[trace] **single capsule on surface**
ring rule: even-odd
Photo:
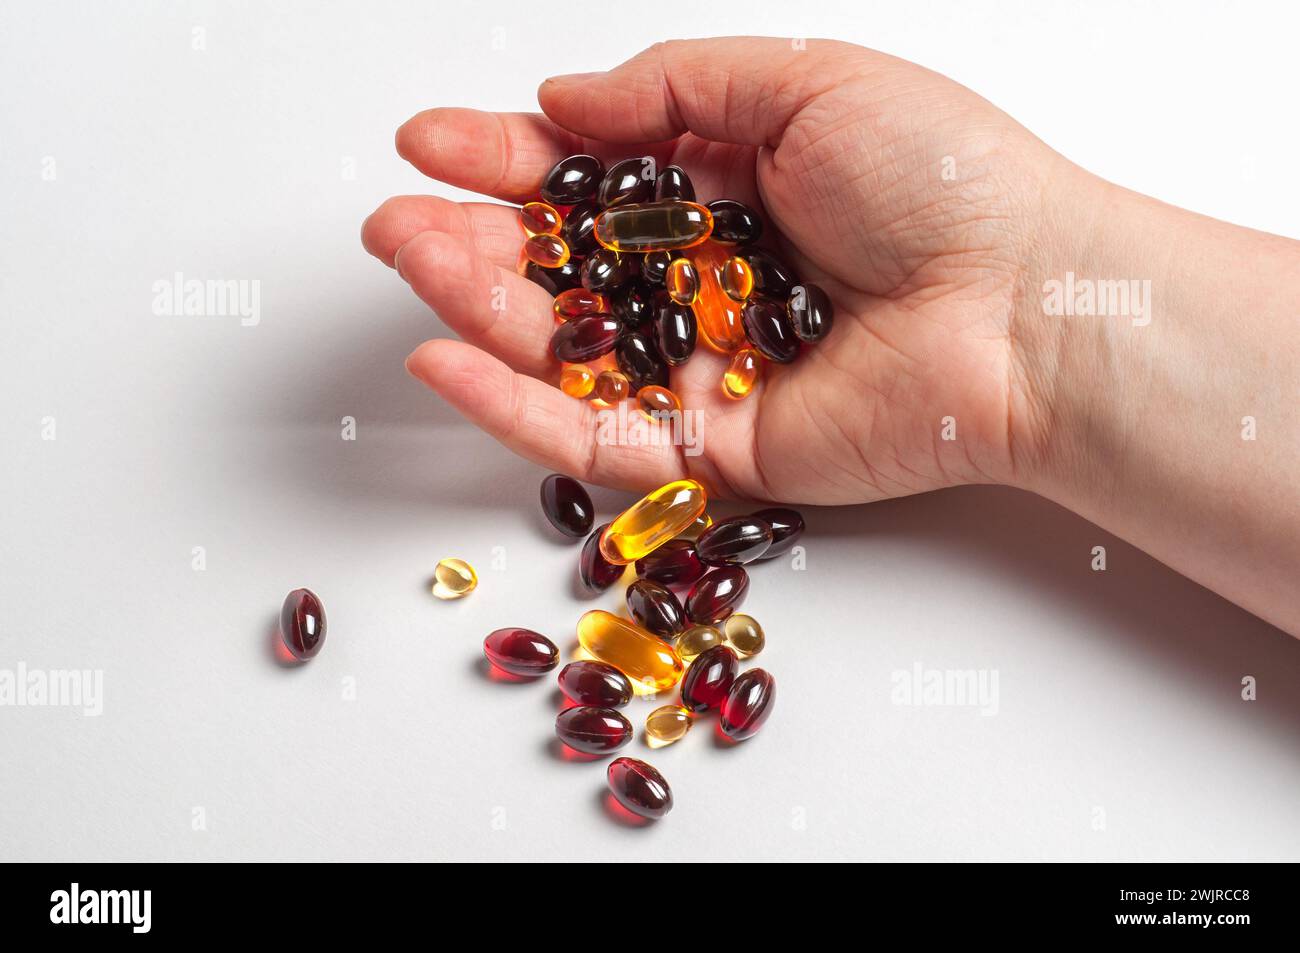
[[[562,219],[558,211],[548,203],[535,201],[524,204],[520,209],[519,220],[522,228],[526,236],[531,237],[541,234],[558,234],[562,224]]]
[[[643,256],[640,269],[642,278],[652,287],[663,286],[665,281],[668,268],[674,259],[673,253],[668,251],[651,252]]]
[[[589,315],[563,323],[554,329],[550,343],[551,354],[559,361],[565,363],[584,363],[608,353],[615,348],[621,326],[617,320],[607,315]]]
[[[600,248],[589,255],[582,264],[580,274],[581,285],[589,291],[602,292],[609,292],[621,285],[631,276],[631,265],[628,258],[606,248]]]
[[[280,636],[287,650],[299,661],[305,661],[314,657],[322,648],[326,633],[326,617],[320,598],[309,589],[299,588],[288,593],[282,605],[279,623]]]
[[[622,672],[606,663],[588,660],[570,662],[559,672],[558,683],[563,693],[576,704],[604,708],[621,708],[629,703],[633,695],[632,684]]]
[[[696,581],[707,570],[695,551],[694,543],[689,539],[675,538],[635,561],[635,571],[638,577],[664,585],[687,586]]]
[[[614,564],[605,559],[600,550],[600,539],[610,524],[606,524],[593,532],[585,542],[579,558],[579,573],[580,579],[586,588],[593,593],[604,591],[609,588],[623,576],[626,567],[621,564]]]
[[[743,257],[733,256],[724,263],[721,271],[720,280],[724,291],[732,300],[743,303],[752,294],[754,281],[753,273],[748,263]]]
[[[604,207],[610,207],[645,202],[653,197],[655,186],[655,177],[651,174],[647,179],[647,173],[652,173],[655,162],[649,157],[635,157],[620,161],[611,166],[599,185],[596,195],[596,201]]]
[[[657,637],[629,621],[602,610],[590,610],[578,621],[578,637],[581,647],[593,658],[615,667],[627,676],[638,694],[649,694],[669,689],[680,680],[684,667],[673,648]]]
[[[670,390],[664,387],[656,385],[649,385],[638,390],[637,396],[641,411],[652,417],[656,414],[668,414],[682,411],[681,400]]]
[[[543,480],[540,490],[541,505],[547,519],[560,533],[575,539],[582,539],[590,532],[594,521],[594,508],[590,496],[582,485],[572,478],[561,474],[550,474]]]
[[[766,298],[751,298],[745,305],[742,312],[743,327],[748,340],[764,357],[771,361],[784,364],[792,362],[798,356],[800,343],[794,332],[787,309],[781,304]]]
[[[684,626],[684,613],[676,596],[665,586],[647,579],[639,579],[626,590],[626,603],[633,620],[645,630],[671,643]]]
[[[624,715],[610,708],[586,706],[574,706],[561,711],[557,716],[555,726],[556,735],[563,743],[577,751],[589,754],[606,754],[621,748],[631,740],[633,732],[632,725]]]
[[[696,551],[701,561],[709,565],[745,564],[760,558],[769,548],[773,540],[772,527],[762,519],[752,516],[741,516],[727,519],[716,523],[702,534],[696,542]]]
[[[736,352],[731,358],[723,378],[723,391],[729,397],[736,400],[743,399],[753,392],[760,373],[760,356],[755,349],[746,347]]]
[[[708,207],[715,219],[713,235],[714,240],[721,243],[733,245],[751,243],[758,240],[762,233],[762,221],[754,210],[739,201],[723,199],[709,203]]]
[[[544,268],[558,268],[566,264],[570,259],[570,251],[563,239],[556,235],[546,234],[538,234],[527,239],[524,244],[524,252],[530,261]]]
[[[547,637],[529,629],[512,627],[494,630],[484,640],[484,652],[489,661],[498,668],[512,675],[527,678],[537,677],[555,668],[559,660],[559,650]]]
[[[668,365],[663,359],[653,341],[646,335],[638,331],[623,332],[614,349],[619,368],[629,380],[634,390],[649,385],[667,386],[669,379]]]
[[[694,624],[688,627],[681,632],[676,641],[676,646],[678,653],[684,664],[690,665],[703,653],[717,646],[726,644],[724,633],[714,626]]]
[[[605,295],[580,287],[568,289],[557,296],[552,306],[557,321],[566,321],[593,314],[611,314],[609,299]]]
[[[559,268],[544,268],[526,259],[521,250],[521,256],[526,262],[521,273],[528,279],[551,295],[556,296],[569,289],[579,286],[581,279],[581,269],[578,262],[571,259]]]
[[[707,504],[707,496],[702,485],[695,480],[683,479],[665,485],[645,496],[613,521],[601,539],[601,552],[610,562],[626,564],[643,557],[682,532],[702,514]]]
[[[677,742],[687,734],[693,722],[692,712],[678,705],[666,705],[652,711],[647,717],[645,724],[646,743],[652,748],[659,748]]]
[[[765,633],[757,621],[745,614],[734,613],[724,621],[723,632],[727,644],[733,649],[739,658],[747,658],[760,653],[765,646]]]
[[[761,729],[771,714],[775,698],[775,681],[767,671],[756,667],[745,672],[735,679],[727,696],[721,707],[720,727],[724,734],[736,741],[748,739]]]
[[[607,209],[597,217],[594,232],[597,242],[604,247],[613,251],[643,253],[690,248],[707,240],[712,229],[712,215],[706,207],[692,202],[669,200],[661,202],[622,205]]]
[[[665,287],[671,300],[677,304],[690,306],[696,300],[699,290],[699,278],[694,266],[688,258],[683,257],[672,260],[665,275]]]
[[[688,617],[697,624],[716,624],[721,622],[743,603],[749,584],[748,575],[742,567],[729,565],[712,569],[699,579],[689,592],[685,606]]]
[[[459,599],[467,595],[475,589],[478,581],[476,573],[470,563],[458,558],[446,558],[439,561],[435,568],[432,594],[440,599],[447,600]]]
[[[691,202],[696,201],[696,194],[691,180],[685,171],[675,165],[670,165],[659,174],[656,181],[654,196],[655,201],[674,200],[680,200]]]
[[[801,340],[808,343],[814,343],[823,339],[829,334],[833,324],[833,306],[827,293],[817,285],[807,283],[793,287],[787,303],[787,309],[793,325],[795,335]]]
[[[671,366],[681,366],[694,354],[697,342],[697,319],[692,307],[679,304],[660,294],[660,299],[655,303],[653,321],[654,342],[662,359]]]
[[[785,262],[769,251],[759,248],[744,248],[740,253],[747,261],[753,274],[754,287],[752,292],[778,299],[786,299],[794,286],[798,283],[794,270]]]
[[[602,208],[594,199],[588,199],[573,205],[565,218],[559,233],[569,248],[572,256],[587,257],[599,247],[594,236],[595,221]]]
[[[723,353],[732,353],[746,344],[741,305],[727,295],[721,284],[721,270],[731,253],[726,247],[715,242],[708,241],[685,253],[695,266],[699,281],[699,292],[693,307],[697,320],[701,338],[708,347]]]
[[[629,380],[621,371],[611,370],[604,370],[597,376],[593,392],[595,397],[609,404],[616,404],[630,396],[631,386]]]
[[[574,205],[579,202],[593,197],[606,172],[600,160],[592,156],[581,154],[567,157],[555,165],[545,177],[540,191],[542,198],[553,205]]]
[[[726,699],[737,673],[738,663],[736,653],[726,644],[708,649],[695,658],[682,680],[681,691],[682,706],[695,713],[721,706]]]
[[[760,559],[767,560],[786,554],[792,549],[804,532],[805,522],[801,514],[795,510],[783,507],[774,507],[755,512],[752,516],[768,523],[773,531],[773,542]]]
[[[668,814],[673,805],[672,793],[667,781],[657,769],[645,762],[627,757],[620,757],[611,762],[607,770],[607,783],[614,798],[627,810],[646,819],[657,820]]]
[[[567,364],[562,369],[560,379],[560,388],[562,392],[569,396],[580,399],[588,397],[594,390],[595,376],[586,364]]]

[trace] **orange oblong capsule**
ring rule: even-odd
[[[611,563],[626,564],[639,559],[688,528],[706,510],[707,496],[703,486],[693,479],[684,479],[671,482],[648,494],[614,520],[602,535],[599,543],[601,554]]]
[[[541,267],[548,268],[559,268],[566,264],[570,257],[570,251],[563,239],[556,235],[542,233],[529,237],[524,244],[523,251],[525,256],[531,261]]]
[[[558,211],[548,203],[537,201],[527,203],[520,208],[519,219],[521,227],[528,237],[540,234],[558,234],[562,224],[562,219]]]
[[[752,391],[757,381],[761,365],[759,355],[753,348],[743,348],[732,356],[723,378],[723,390],[728,397],[739,400],[748,396]]]
[[[596,219],[593,234],[599,244],[608,249],[618,252],[645,253],[694,247],[708,239],[713,227],[712,213],[703,205],[676,200],[616,206],[605,210]]]
[[[712,349],[724,353],[732,353],[746,345],[747,341],[742,322],[742,304],[732,299],[725,291],[722,282],[722,271],[732,256],[729,249],[712,241],[708,241],[684,253],[694,264],[698,279],[698,294],[692,307],[696,316],[700,339]]]
[[[591,657],[614,667],[627,676],[637,694],[652,694],[670,689],[680,681],[685,667],[676,651],[671,645],[633,623],[603,610],[592,610],[585,613],[578,622],[577,633],[580,646]]]

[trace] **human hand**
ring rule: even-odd
[[[687,365],[672,370],[671,386],[688,409],[703,411],[703,454],[689,457],[672,445],[603,445],[596,440],[595,408],[561,394],[547,343],[554,326],[549,294],[513,272],[522,239],[514,209],[491,204],[459,204],[426,195],[391,198],[365,222],[362,241],[370,252],[391,265],[464,341],[429,341],[409,356],[408,369],[473,421],[523,456],[591,482],[641,490],[690,474],[719,496],[807,503],[854,503],[972,482],[1024,482],[1034,465],[1044,426],[1028,370],[1036,363],[1017,350],[1027,261],[1047,244],[1041,196],[1047,180],[1068,164],[1003,113],[967,89],[918,65],[839,42],[733,38],[659,44],[610,72],[546,80],[538,94],[546,117],[437,108],[415,116],[397,132],[397,150],[427,176],[515,203],[533,198],[547,170],[565,155],[588,151],[608,161],[641,154],[686,168],[702,201],[732,197],[760,209],[781,255],[833,298],[837,320],[832,334],[789,365],[764,364],[761,384],[743,401],[729,400],[719,387],[726,359],[701,347]],[[941,440],[945,417],[954,417],[959,440]],[[505,287],[506,310],[493,311],[493,287]]]

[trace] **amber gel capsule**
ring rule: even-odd
[[[646,762],[626,757],[620,757],[611,762],[607,770],[607,782],[613,796],[626,809],[642,817],[652,820],[663,818],[671,809],[673,804],[671,789],[661,773]]]
[[[774,703],[776,690],[775,681],[769,673],[762,669],[755,668],[742,673],[733,683],[726,699],[721,706],[720,727],[727,736],[738,741],[750,738],[760,730],[770,716]]]
[[[594,508],[590,496],[582,485],[572,478],[561,474],[551,474],[542,481],[540,492],[542,509],[549,522],[561,533],[575,539],[582,539],[590,532],[594,521]]]
[[[553,306],[553,311],[558,321],[566,321],[593,314],[611,314],[611,306],[607,296],[579,287],[569,289],[556,296]]]
[[[665,275],[665,287],[672,301],[680,305],[692,305],[697,298],[699,289],[699,279],[694,266],[689,259],[683,257],[672,260]]]
[[[605,754],[621,748],[631,740],[633,729],[627,718],[613,709],[587,706],[576,706],[564,710],[557,715],[555,727],[557,737],[570,748],[588,754]]]
[[[721,622],[740,606],[747,594],[749,582],[747,573],[742,567],[728,565],[709,570],[692,588],[686,602],[687,615],[694,623],[714,625]]]
[[[692,307],[697,318],[701,340],[710,347],[724,353],[732,353],[747,344],[742,322],[741,305],[726,294],[721,282],[721,271],[731,254],[725,247],[711,240],[685,252],[695,266],[699,282],[698,296]]]
[[[537,677],[555,668],[559,660],[559,650],[549,639],[537,632],[522,628],[513,627],[495,630],[485,638],[484,647],[485,655],[493,665],[510,674],[522,677]]]
[[[595,225],[595,238],[602,246],[613,251],[643,253],[690,248],[707,240],[712,229],[712,215],[706,207],[690,202],[672,200],[661,202],[625,205],[607,209],[597,218]]]
[[[609,404],[616,404],[629,396],[631,389],[630,381],[622,372],[610,369],[602,371],[597,377],[593,389],[593,396]]]
[[[519,217],[521,226],[527,236],[531,237],[540,234],[558,234],[562,223],[562,219],[558,211],[550,205],[544,202],[529,202],[522,206]]]
[[[595,376],[585,364],[567,364],[562,368],[560,380],[560,388],[566,395],[580,399],[585,398],[591,394],[594,388]]]
[[[746,347],[738,351],[732,356],[723,378],[723,391],[729,397],[736,400],[743,399],[752,393],[760,373],[760,356],[755,349]]]
[[[283,601],[280,619],[280,634],[286,648],[298,660],[305,661],[315,656],[322,647],[326,632],[326,618],[321,600],[310,590],[301,587],[290,592]]]
[[[726,699],[738,669],[737,656],[731,648],[724,644],[709,649],[702,653],[692,662],[683,679],[681,689],[682,706],[696,713],[721,705]]]
[[[538,234],[532,236],[525,241],[523,248],[525,255],[534,263],[545,268],[558,268],[566,264],[570,259],[570,251],[563,239],[556,235],[546,234]]]
[[[683,664],[673,648],[662,640],[633,623],[602,610],[591,610],[581,617],[578,624],[578,640],[584,650],[594,658],[616,668],[629,677],[636,692],[642,694],[653,693],[669,689],[679,681],[684,670]]]
[[[765,634],[760,624],[750,616],[740,613],[734,613],[724,622],[724,631],[726,642],[740,658],[747,658],[760,653],[765,646]],[[679,655],[681,650],[679,645]]]
[[[558,677],[559,686],[566,696],[577,704],[602,708],[621,708],[629,703],[633,695],[632,685],[625,675],[614,667],[604,663],[589,660],[571,662],[561,670]]]
[[[707,504],[707,497],[703,486],[695,480],[684,479],[669,483],[647,495],[614,520],[601,539],[601,552],[610,562],[627,564],[641,558],[679,534],[693,523],[704,511]]]
[[[646,743],[652,748],[659,748],[676,742],[685,736],[692,725],[693,717],[691,712],[679,705],[667,705],[656,709],[647,716],[645,727]]]
[[[727,644],[724,634],[717,627],[702,625],[692,625],[683,631],[676,640],[676,647],[679,655],[685,664],[690,665],[704,652],[717,646]]]

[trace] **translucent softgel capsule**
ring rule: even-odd
[[[674,648],[654,635],[631,622],[603,610],[593,610],[584,614],[579,621],[577,634],[580,645],[592,658],[612,666],[627,675],[638,694],[654,693],[672,688],[681,678],[684,667]]]
[[[656,709],[648,715],[645,724],[645,733],[646,743],[652,748],[659,748],[677,742],[687,734],[693,722],[693,717],[691,712],[679,705],[667,705]]]
[[[705,510],[707,499],[703,486],[695,480],[685,479],[672,482],[650,493],[614,520],[601,539],[601,552],[610,562],[626,564],[640,558],[687,529]]]
[[[600,245],[617,252],[645,253],[690,248],[707,240],[712,229],[712,215],[706,207],[686,201],[667,200],[662,202],[622,205],[607,209],[597,218],[594,229],[595,236]]]
[[[594,389],[595,377],[590,368],[583,364],[568,364],[562,368],[560,380],[560,389],[569,396],[581,399],[589,396]]]
[[[626,809],[642,817],[653,820],[663,818],[673,807],[673,797],[667,781],[657,769],[645,762],[627,757],[620,757],[611,762],[607,770],[607,782],[613,797]]]
[[[776,693],[775,682],[771,675],[763,669],[752,669],[743,673],[734,680],[720,711],[720,727],[727,736],[738,741],[750,738],[761,729],[770,716]]]
[[[746,347],[738,351],[732,356],[723,378],[723,391],[729,397],[737,400],[746,398],[753,390],[760,373],[760,356],[755,349]]]
[[[765,634],[760,624],[747,614],[734,613],[725,620],[723,627],[726,642],[740,658],[748,658],[761,652],[765,646]]]
[[[322,647],[326,631],[326,618],[321,600],[310,590],[301,587],[290,592],[283,601],[280,619],[280,635],[287,649],[297,660],[304,661],[315,656]]]
[[[746,345],[745,332],[742,323],[742,306],[725,293],[721,280],[722,270],[731,255],[728,249],[712,241],[708,241],[686,252],[696,269],[699,285],[697,298],[692,306],[696,316],[701,339],[711,348],[724,353],[731,353]]]
[[[556,234],[560,231],[562,219],[558,211],[548,203],[542,202],[528,202],[520,209],[519,218],[521,226],[528,238],[540,234]]]
[[[727,643],[724,634],[715,626],[695,624],[686,629],[677,637],[676,646],[679,656],[685,664],[691,665],[696,658],[708,650]]]
[[[498,668],[510,674],[523,678],[537,677],[555,668],[559,660],[559,650],[547,637],[532,630],[516,627],[494,630],[484,639],[484,652],[489,661]]]
[[[586,706],[577,706],[565,709],[557,715],[555,727],[556,734],[563,743],[577,751],[589,754],[604,754],[621,748],[630,741],[633,733],[632,725],[625,716],[610,708]]]
[[[460,558],[447,558],[440,561],[435,568],[432,592],[436,597],[446,600],[461,598],[474,590],[477,585],[477,575],[470,564]]]

